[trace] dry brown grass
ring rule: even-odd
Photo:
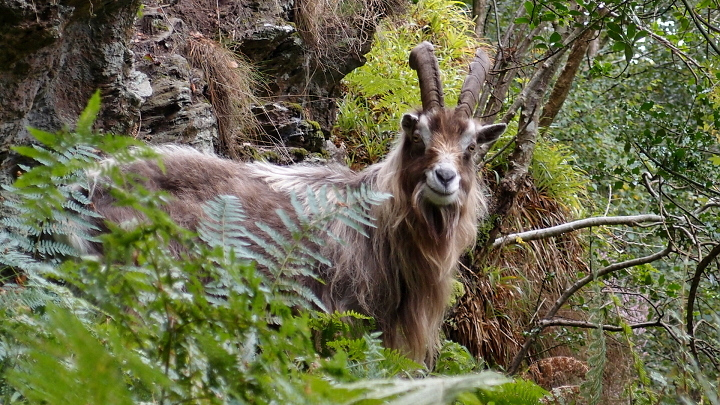
[[[320,62],[330,62],[351,55],[358,58],[370,50],[363,48],[368,46],[370,37],[374,34],[377,24],[383,17],[402,13],[407,7],[407,0],[298,0],[295,7],[297,28],[303,39],[306,49]],[[328,63],[323,67],[328,67],[332,63]]]
[[[575,234],[568,234],[555,238],[528,242],[491,251],[487,254],[478,248],[467,258],[468,264],[460,273],[468,293],[459,300],[459,304],[453,309],[447,332],[455,340],[463,344],[475,355],[491,363],[506,367],[518,351],[524,340],[523,333],[531,318],[545,312],[557,298],[578,272],[587,271],[582,240]],[[503,233],[510,233],[523,230],[549,227],[567,222],[570,218],[567,210],[555,200],[537,191],[531,181],[527,181],[503,223]],[[535,353],[542,353],[555,343],[542,338],[535,347]]]
[[[215,110],[217,119],[220,138],[220,151],[234,158],[238,157],[238,148],[241,143],[255,139],[258,133],[259,127],[256,119],[250,108],[254,104],[260,104],[253,91],[258,87],[257,74],[250,64],[216,42],[206,38],[201,33],[193,33],[187,38],[186,54],[191,65],[203,72],[208,85],[206,95]]]

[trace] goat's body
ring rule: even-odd
[[[252,229],[256,220],[282,232],[285,228],[276,210],[294,211],[289,198],[292,193],[302,200],[307,187],[317,190],[324,186],[340,188],[357,187],[362,183],[377,191],[389,193],[394,196],[375,208],[371,215],[376,218],[376,228],[366,227],[367,237],[338,220],[330,225],[332,231],[344,244],[329,241],[321,252],[333,265],[317,269],[323,284],[309,277],[304,281],[330,311],[354,310],[374,317],[386,345],[400,349],[417,361],[431,360],[441,321],[449,296],[455,263],[460,254],[474,239],[480,196],[474,187],[461,206],[436,207],[423,201],[416,193],[405,196],[398,181],[402,178],[397,159],[391,158],[357,173],[341,165],[281,167],[265,163],[240,163],[201,153],[186,147],[157,147],[163,163],[163,170],[152,160],[141,160],[125,166],[122,170],[142,177],[144,187],[151,191],[167,191],[172,197],[164,208],[178,225],[194,230],[204,215],[202,207],[210,199],[223,194],[238,197],[248,218],[248,227]],[[91,196],[95,209],[105,220],[117,223],[137,221],[137,211],[117,205],[103,187],[95,187]]]

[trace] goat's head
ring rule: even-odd
[[[463,85],[457,107],[453,110],[444,108],[444,99],[438,63],[433,53],[433,46],[427,42],[423,42],[412,50],[410,57],[410,66],[417,71],[421,90],[422,110],[404,115],[401,124],[403,135],[400,143],[405,191],[415,194],[424,201],[435,206],[441,207],[457,203],[469,192],[474,185],[476,173],[476,145],[496,140],[505,130],[506,124],[484,125],[472,117],[478,99],[478,95],[485,79],[485,73],[489,66],[489,60],[483,51],[479,49],[470,67],[470,71]]]

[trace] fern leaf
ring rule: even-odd
[[[296,222],[289,216],[285,210],[281,209],[278,209],[275,211],[280,218],[282,222],[285,227],[294,238],[296,234],[297,235],[301,235],[301,231]]]
[[[37,251],[42,254],[49,256],[61,255],[66,256],[78,256],[79,252],[72,247],[64,243],[48,240],[40,240],[36,245]]]
[[[276,260],[282,261],[287,258],[286,252],[283,247],[289,248],[292,244],[285,236],[275,229],[261,222],[256,222],[255,225],[263,232],[270,237],[271,242],[266,240],[261,246]]]
[[[86,204],[81,201],[75,201],[71,199],[64,202],[62,206],[67,209],[77,214],[88,217],[97,218],[103,217],[95,211],[86,208],[87,204]]]
[[[245,237],[248,233],[242,223],[246,218],[242,205],[237,197],[228,195],[221,195],[209,201],[202,207],[207,217],[199,225],[198,231],[200,238],[210,246],[232,247],[236,248],[249,245],[245,239]]]
[[[84,137],[90,137],[92,134],[92,127],[100,110],[101,99],[99,90],[97,90],[91,97],[86,106],[79,116],[76,126],[76,132]]]

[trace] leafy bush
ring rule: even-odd
[[[492,403],[503,393],[493,389],[509,380],[494,372],[416,379],[399,379],[394,376],[423,377],[427,372],[398,353],[380,347],[379,338],[358,325],[371,320],[358,314],[321,314],[314,311],[316,298],[294,281],[297,274],[307,275],[322,258],[301,243],[324,229],[326,222],[338,218],[358,224],[369,220],[366,208],[385,198],[364,189],[347,191],[341,204],[330,203],[318,192],[311,215],[299,215],[296,222],[283,215],[293,238],[287,241],[268,228],[264,235],[251,235],[242,227],[243,209],[235,197],[219,196],[206,205],[207,216],[197,235],[174,224],[161,208],[166,195],[145,191],[138,180],[97,163],[98,150],[121,163],[137,157],[152,158],[152,152],[123,137],[93,135],[90,129],[99,108],[99,97],[95,95],[80,119],[77,130],[53,134],[33,130],[42,146],[15,148],[18,152],[37,161],[11,188],[17,216],[8,221],[9,231],[0,234],[5,250],[0,256],[0,265],[20,275],[2,286],[0,297],[0,393],[3,403],[101,404],[230,403],[395,403],[432,404],[453,402],[462,394],[466,403]],[[87,207],[85,170],[103,170],[116,202],[142,212],[147,220],[130,229],[110,224],[108,233],[92,239],[82,216],[91,214]],[[77,257],[68,238],[56,243],[54,237],[70,236],[76,230],[79,237],[103,243],[103,257]],[[259,256],[246,249],[248,239],[266,247],[266,254]],[[515,404],[536,403],[541,393],[535,388]],[[41,250],[35,240],[45,240],[63,248]],[[179,257],[169,252],[170,243],[181,247]],[[254,262],[262,262],[270,271],[256,271]]]

